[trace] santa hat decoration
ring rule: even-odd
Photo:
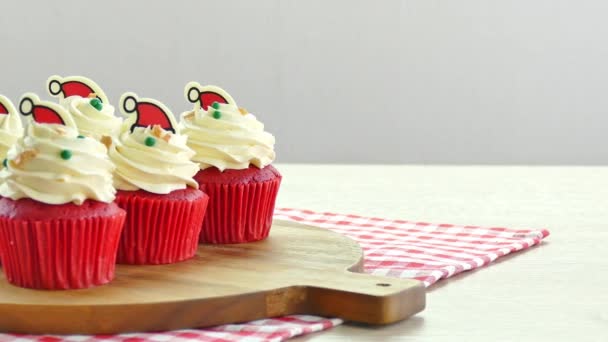
[[[189,82],[185,88],[185,96],[188,101],[194,104],[194,110],[202,108],[204,111],[215,102],[235,105],[236,107],[236,103],[232,97],[224,90],[216,86],[202,86],[197,82]]]
[[[90,94],[94,94],[101,102],[106,104],[109,103],[108,98],[100,87],[93,81],[87,78],[80,76],[75,76],[63,77],[55,75],[48,78],[47,83],[47,88],[50,95],[63,99],[72,96],[89,97]]]
[[[24,94],[19,104],[19,111],[25,116],[31,116],[31,119],[35,122],[43,124],[58,124],[77,128],[71,117],[62,106],[48,101],[41,101],[37,95],[32,93]]]
[[[157,100],[146,98],[138,98],[136,94],[132,93],[126,93],[121,96],[120,103],[121,112],[126,115],[136,113],[135,121],[130,128],[131,132],[137,127],[146,127],[159,126],[164,130],[176,133],[175,127],[177,127],[174,117],[170,110],[163,104]]]
[[[16,112],[15,108],[12,102],[6,97],[2,95],[0,95],[0,115],[8,115]]]

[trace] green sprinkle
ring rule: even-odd
[[[144,142],[146,146],[152,147],[153,146],[156,144],[156,139],[152,137],[147,137]]]
[[[212,115],[214,117],[212,118],[219,119],[221,118],[221,113],[218,111],[214,111]]]
[[[85,139],[85,136],[82,135],[78,135],[77,138],[80,139]]]
[[[214,102],[212,105],[213,108],[215,109],[219,109],[220,105],[218,102]]]
[[[67,160],[71,159],[72,155],[72,152],[69,150],[62,150],[60,154],[61,158],[65,160]]]
[[[98,98],[94,98],[90,100],[90,104],[99,111],[101,111],[103,107],[103,105],[101,101]]]
[[[3,161],[3,165],[6,169],[8,166],[8,159],[5,158]]]

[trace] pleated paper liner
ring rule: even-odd
[[[153,194],[142,190],[136,191],[118,191],[115,202],[128,213],[118,251],[117,262],[123,264],[165,264],[179,262],[193,257],[197,250],[202,221],[206,211],[208,202],[208,196],[196,189],[175,190],[167,195]]]
[[[203,226],[199,240],[204,243],[221,244],[241,243],[257,241],[264,239],[268,236],[272,222],[272,218],[276,199],[282,178],[280,176],[272,180],[261,182],[253,182],[246,184],[223,184],[199,183],[202,189],[210,198],[207,214],[203,222]]]
[[[106,204],[116,208],[108,210],[113,214],[103,213],[97,216],[54,218],[50,220],[12,218],[4,213],[0,217],[0,248],[3,252],[2,257],[2,267],[8,282],[21,287],[37,289],[60,290],[87,288],[108,283],[114,278],[117,247],[125,218],[125,212],[117,208],[112,204]],[[48,205],[48,211],[59,206]],[[1,201],[11,201],[6,198]]]

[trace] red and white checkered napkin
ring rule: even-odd
[[[324,213],[293,209],[276,209],[275,219],[288,220],[329,229],[347,236],[357,241],[365,251],[365,271],[371,274],[404,278],[414,278],[422,281],[427,286],[461,272],[483,266],[504,255],[524,249],[539,243],[550,233],[546,230],[511,229],[494,227],[460,226],[448,224],[437,224]],[[281,341],[297,336],[331,328],[342,323],[342,320],[303,315],[296,315],[272,319],[265,319],[243,324],[231,324],[208,329],[196,329],[157,333],[139,333],[108,336],[44,336],[0,334],[0,341],[56,341],[60,340],[77,341],[206,341],[220,342],[241,341]]]

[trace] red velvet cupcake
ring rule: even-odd
[[[199,184],[201,189],[211,198],[207,216],[203,223],[203,227],[201,235],[201,241],[209,243],[236,243],[257,241],[264,239],[268,236],[271,227],[276,197],[280,185],[281,175],[273,166],[269,165],[262,169],[252,166],[243,170],[226,170],[222,172],[214,167],[201,170],[194,178]]]
[[[125,218],[125,211],[114,204],[88,200],[79,205],[71,203],[56,205],[48,204],[27,198],[16,200],[0,198],[0,245],[6,252],[3,258],[3,267],[8,281],[15,285],[28,288],[53,290],[86,288],[110,282],[114,277],[117,248]]]
[[[86,288],[107,283],[113,280],[117,247],[126,214],[113,203],[115,191],[112,185],[113,164],[108,160],[106,147],[96,140],[79,136],[69,115],[60,107],[49,102],[40,102],[37,96],[28,94],[21,102],[20,110],[34,119],[29,125],[25,139],[21,140],[9,151],[6,166],[1,172],[0,201],[0,247],[2,254],[3,270],[9,283],[22,287],[53,290]]]
[[[182,114],[183,134],[188,136],[188,146],[196,152],[193,160],[198,163],[201,170],[194,177],[203,191],[209,195],[209,206],[200,237],[200,242],[217,244],[240,243],[258,241],[266,238],[270,231],[275,203],[282,176],[271,164],[275,157],[274,146],[275,138],[269,133],[264,131],[264,125],[244,109],[238,107],[230,95],[220,88],[213,86],[201,86],[194,81],[186,86],[186,98],[195,104],[195,110]]]
[[[173,263],[192,258],[196,253],[198,245],[198,238],[208,202],[208,196],[198,189],[198,184],[192,178],[198,170],[197,165],[190,160],[195,153],[186,146],[186,137],[178,134],[174,119],[168,108],[159,102],[151,99],[138,99],[135,94],[127,93],[121,97],[121,110],[126,114],[135,114],[126,120],[119,138],[114,140],[109,154],[116,167],[114,179],[117,190],[116,203],[128,213],[118,252],[117,262],[128,264],[164,264]]]

